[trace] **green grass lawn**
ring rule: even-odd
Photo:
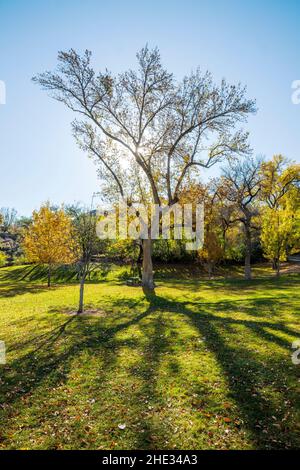
[[[78,286],[73,283],[61,282],[47,290],[39,277],[32,277],[31,268],[14,267],[0,269],[0,339],[7,343],[7,365],[0,365],[0,449],[251,449],[294,448],[300,446],[300,365],[293,365],[291,358],[293,341],[300,338],[299,311],[300,275],[285,276],[278,280],[268,277],[268,272],[248,283],[240,279],[216,279],[210,281],[170,270],[160,273],[155,296],[145,296],[140,288],[126,286],[120,275],[106,274],[101,282],[91,282],[86,287],[86,303],[99,311],[99,316],[70,316],[65,312],[77,308]],[[118,425],[127,425],[123,430]]]

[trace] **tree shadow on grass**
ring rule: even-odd
[[[51,287],[47,288],[48,272],[48,268],[43,265],[28,265],[26,266],[18,266],[12,269],[0,271],[0,298],[8,298],[28,293],[35,294],[59,288],[65,284],[74,285],[79,283],[78,276],[78,272],[75,265],[64,265],[54,267],[51,276]],[[99,284],[105,281],[106,278],[111,270],[110,264],[106,263],[96,263],[96,268],[89,274],[86,284]]]
[[[170,427],[165,415],[167,407],[167,398],[158,385],[158,379],[160,366],[165,358],[165,354],[172,354],[172,338],[165,334],[173,326],[171,320],[163,317],[159,312],[154,312],[155,316],[139,324],[140,329],[146,341],[146,345],[140,359],[130,371],[134,377],[138,377],[141,381],[141,386],[131,398],[131,404],[140,403],[139,415],[140,425],[140,431],[136,437],[136,449],[161,449],[168,448],[169,437],[170,433]],[[179,372],[179,365],[174,357],[172,363],[173,371]],[[163,410],[164,415],[163,420],[160,416],[160,410]]]
[[[284,370],[282,370],[282,364],[276,359],[267,358],[261,359],[257,353],[247,349],[247,344],[230,346],[225,338],[228,334],[228,327],[237,323],[229,319],[225,321],[206,316],[206,317],[190,312],[186,312],[194,326],[204,335],[206,344],[209,350],[213,352],[227,379],[230,391],[230,395],[238,405],[241,418],[250,433],[256,448],[277,448],[294,446],[293,438],[289,441],[290,436],[286,434],[288,430],[282,422],[285,417],[283,410],[278,409],[274,399],[264,395],[264,389],[271,388],[271,394],[278,392],[285,392]],[[251,330],[264,341],[274,342],[283,347],[290,347],[290,343],[274,335],[264,331],[264,326],[258,325],[253,322],[242,322],[238,323]]]
[[[235,311],[241,312],[241,301],[221,302],[203,304],[199,302],[178,302],[145,291],[145,295],[150,304],[151,309],[157,316],[152,322],[156,327],[157,334],[153,334],[152,343],[159,346],[155,356],[143,359],[145,368],[152,368],[153,372],[145,386],[155,398],[155,377],[162,355],[167,351],[172,349],[172,343],[164,339],[161,345],[156,341],[160,331],[163,335],[164,327],[160,320],[160,312],[168,312],[186,316],[188,320],[204,339],[207,348],[215,357],[222,369],[227,381],[230,395],[238,406],[241,419],[249,433],[255,448],[294,448],[299,446],[300,437],[297,433],[297,429],[292,429],[288,418],[294,405],[295,411],[300,410],[299,398],[289,390],[287,372],[287,368],[291,366],[290,357],[292,340],[298,337],[299,332],[287,327],[284,322],[276,320],[265,321],[248,319],[234,318]],[[257,316],[257,311],[263,307],[268,306],[268,311],[274,312],[278,307],[277,299],[259,299],[246,300],[242,312],[249,316]],[[263,344],[270,353],[256,351],[252,341],[256,341],[259,347]],[[282,353],[274,350],[273,345],[286,350],[286,360],[282,361]],[[235,341],[237,328],[243,331],[239,341]],[[148,429],[149,437],[152,429]],[[173,367],[178,368],[177,362]],[[231,341],[227,340],[231,336]]]
[[[34,266],[31,265],[25,266],[16,267],[13,269],[0,272],[0,298],[8,298],[26,294],[36,294],[50,291],[57,288],[56,286],[47,287],[47,270],[41,266]],[[42,285],[36,283],[37,280],[46,283]]]
[[[25,283],[19,282],[21,283],[15,284],[1,284],[0,291],[0,298],[9,298],[21,295],[28,294],[37,294],[45,292],[51,292],[49,291],[59,288],[56,286],[51,286],[49,289],[47,286],[37,285]]]
[[[0,382],[1,386],[0,403],[0,408],[3,412],[3,421],[6,425],[6,430],[9,431],[9,416],[13,407],[15,412],[22,410],[24,398],[32,394],[41,386],[47,389],[63,385],[67,380],[72,368],[73,361],[83,352],[88,351],[99,358],[101,365],[98,380],[102,387],[105,382],[106,371],[111,370],[115,367],[118,350],[124,346],[135,347],[135,341],[126,342],[116,338],[117,333],[136,324],[149,314],[151,309],[147,309],[138,315],[133,315],[125,321],[113,326],[103,327],[102,320],[94,317],[91,323],[87,317],[73,316],[61,323],[50,331],[36,336],[29,341],[19,342],[11,346],[8,353],[18,350],[30,350],[5,366],[1,366],[1,373]]]
[[[227,378],[231,396],[238,405],[242,419],[251,435],[256,448],[295,448],[299,446],[300,438],[296,430],[290,430],[286,415],[290,414],[291,400],[294,400],[294,406],[300,412],[300,403],[299,398],[289,393],[286,378],[287,367],[290,366],[291,342],[279,335],[283,334],[296,339],[299,333],[285,326],[283,322],[244,320],[234,318],[228,304],[223,302],[205,305],[188,302],[179,302],[163,299],[156,296],[152,300],[152,305],[157,305],[159,309],[164,308],[170,312],[184,314],[205,340],[207,348],[214,354],[224,373]],[[247,347],[247,337],[250,333],[262,343],[270,345],[270,355],[261,357],[255,352]],[[228,336],[231,332],[235,335],[235,327],[243,327],[245,331],[245,343],[229,345]],[[276,358],[272,349],[272,343],[287,350],[287,358],[283,365],[281,356]],[[252,301],[251,308],[255,311],[261,306],[260,299]],[[266,390],[272,394],[271,399],[267,400]],[[228,314],[227,317],[216,315],[222,312]],[[276,301],[268,300],[275,307]],[[281,398],[279,404],[274,395]],[[289,403],[288,407],[284,407],[284,402]],[[249,315],[249,305],[246,311]]]
[[[136,315],[135,310],[141,308],[138,301],[133,303],[131,299],[111,299],[112,307],[118,307],[120,313],[110,320],[115,325],[104,325],[102,319],[95,318],[91,321],[79,316],[72,316],[51,330],[34,338],[34,345],[29,352],[4,367],[1,375],[2,391],[0,402],[8,430],[9,426],[8,420],[11,411],[6,412],[8,404],[16,410],[21,409],[23,405],[23,398],[34,393],[37,388],[45,386],[54,388],[67,382],[74,360],[83,352],[87,351],[98,358],[101,365],[97,381],[104,388],[107,374],[116,368],[118,351],[123,347],[136,348],[138,344],[136,339],[120,339],[117,334],[137,324],[146,339],[147,346],[138,364],[130,371],[141,379],[140,389],[126,397],[126,402],[138,415],[143,433],[136,436],[136,448],[156,448],[163,447],[163,442],[156,442],[155,437],[161,432],[167,437],[169,428],[163,423],[159,424],[145,408],[144,397],[150,397],[156,407],[165,400],[157,390],[157,375],[162,358],[166,352],[172,353],[172,340],[164,335],[165,330],[170,327],[170,322],[163,323],[161,313],[171,312],[185,317],[204,340],[209,351],[213,353],[227,379],[231,396],[238,406],[241,417],[256,448],[284,448],[297,447],[299,440],[291,431],[284,406],[279,407],[273,394],[280,398],[280,403],[293,401],[294,397],[288,391],[285,379],[286,361],[283,365],[281,361],[282,356],[273,356],[271,349],[269,357],[261,357],[247,346],[247,334],[244,343],[229,344],[227,336],[235,333],[235,328],[241,328],[262,342],[273,343],[290,352],[290,342],[278,334],[294,336],[298,333],[286,327],[284,323],[235,318],[228,309],[228,304],[223,302],[206,304],[172,300],[145,292],[146,299],[150,304]],[[175,359],[172,363],[173,373],[177,372],[179,367]],[[28,348],[30,344],[26,343],[16,345],[18,349]],[[265,394],[265,389],[271,391],[272,397],[268,400]],[[260,307],[254,299],[251,305],[254,310]],[[219,317],[219,313],[227,314]],[[293,405],[299,406],[299,402]]]
[[[164,286],[178,289],[180,291],[185,291],[188,289],[193,289],[194,294],[201,293],[203,288],[208,291],[212,291],[227,294],[233,294],[242,292],[250,294],[260,289],[267,290],[269,293],[275,290],[280,291],[289,288],[298,288],[300,281],[299,273],[294,275],[286,276],[282,276],[279,278],[270,277],[260,278],[255,278],[249,281],[242,278],[222,278],[210,279],[210,280],[201,278],[197,279],[194,277],[182,279],[164,279]]]

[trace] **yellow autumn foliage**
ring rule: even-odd
[[[41,207],[39,211],[33,212],[33,222],[29,227],[24,238],[24,249],[29,261],[44,264],[51,266],[58,264],[70,263],[75,260],[72,232],[72,225],[70,219],[62,209],[55,211],[51,210],[48,204]]]

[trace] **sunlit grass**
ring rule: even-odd
[[[126,286],[117,268],[105,276],[106,281],[89,283],[86,287],[86,303],[102,312],[101,316],[87,317],[69,316],[61,312],[76,308],[78,291],[74,278],[69,286],[61,282],[48,290],[39,278],[21,281],[23,268],[0,269],[0,339],[7,343],[7,366],[0,366],[1,393],[0,398],[0,449],[137,449],[192,449],[281,448],[300,447],[299,398],[300,366],[293,365],[291,343],[300,336],[299,318],[300,276],[293,275],[276,280],[267,276],[248,282],[238,279],[217,279],[210,281],[190,275],[178,280],[175,272],[161,271],[155,296],[145,296],[140,288]],[[118,428],[125,423],[125,429]]]

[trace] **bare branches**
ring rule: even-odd
[[[78,123],[74,120],[73,125],[74,134],[80,147],[91,155],[96,157],[100,161],[107,172],[113,179],[117,185],[121,196],[123,197],[125,196],[123,186],[120,175],[118,175],[119,163],[117,158],[113,159],[112,155],[108,153],[107,147],[98,139],[96,134],[92,126],[87,123]]]
[[[91,53],[87,50],[81,57],[76,51],[60,52],[58,56],[58,66],[56,72],[45,72],[32,79],[38,83],[56,99],[82,117],[82,122],[76,122],[74,128],[77,139],[81,147],[97,158],[103,168],[102,176],[113,182],[118,192],[124,196],[124,187],[120,173],[120,162],[126,157],[129,166],[138,165],[148,182],[154,202],[159,203],[163,200],[171,204],[176,202],[180,189],[188,175],[197,168],[203,167],[207,168],[225,159],[230,159],[235,156],[249,153],[247,134],[235,128],[240,123],[246,121],[248,114],[255,112],[255,102],[245,98],[246,90],[239,85],[228,85],[224,79],[219,86],[214,84],[211,75],[197,70],[178,84],[162,65],[158,49],[151,50],[146,46],[137,55],[137,70],[133,70],[114,76],[107,71],[96,73],[91,65]],[[203,146],[204,142],[210,142],[209,146]]]
[[[261,189],[262,176],[260,170],[263,161],[259,158],[255,159],[249,158],[241,162],[235,162],[225,169],[223,169],[223,184],[226,189],[226,197],[228,200],[237,204],[243,212],[251,212],[251,205],[252,203],[258,195]]]

